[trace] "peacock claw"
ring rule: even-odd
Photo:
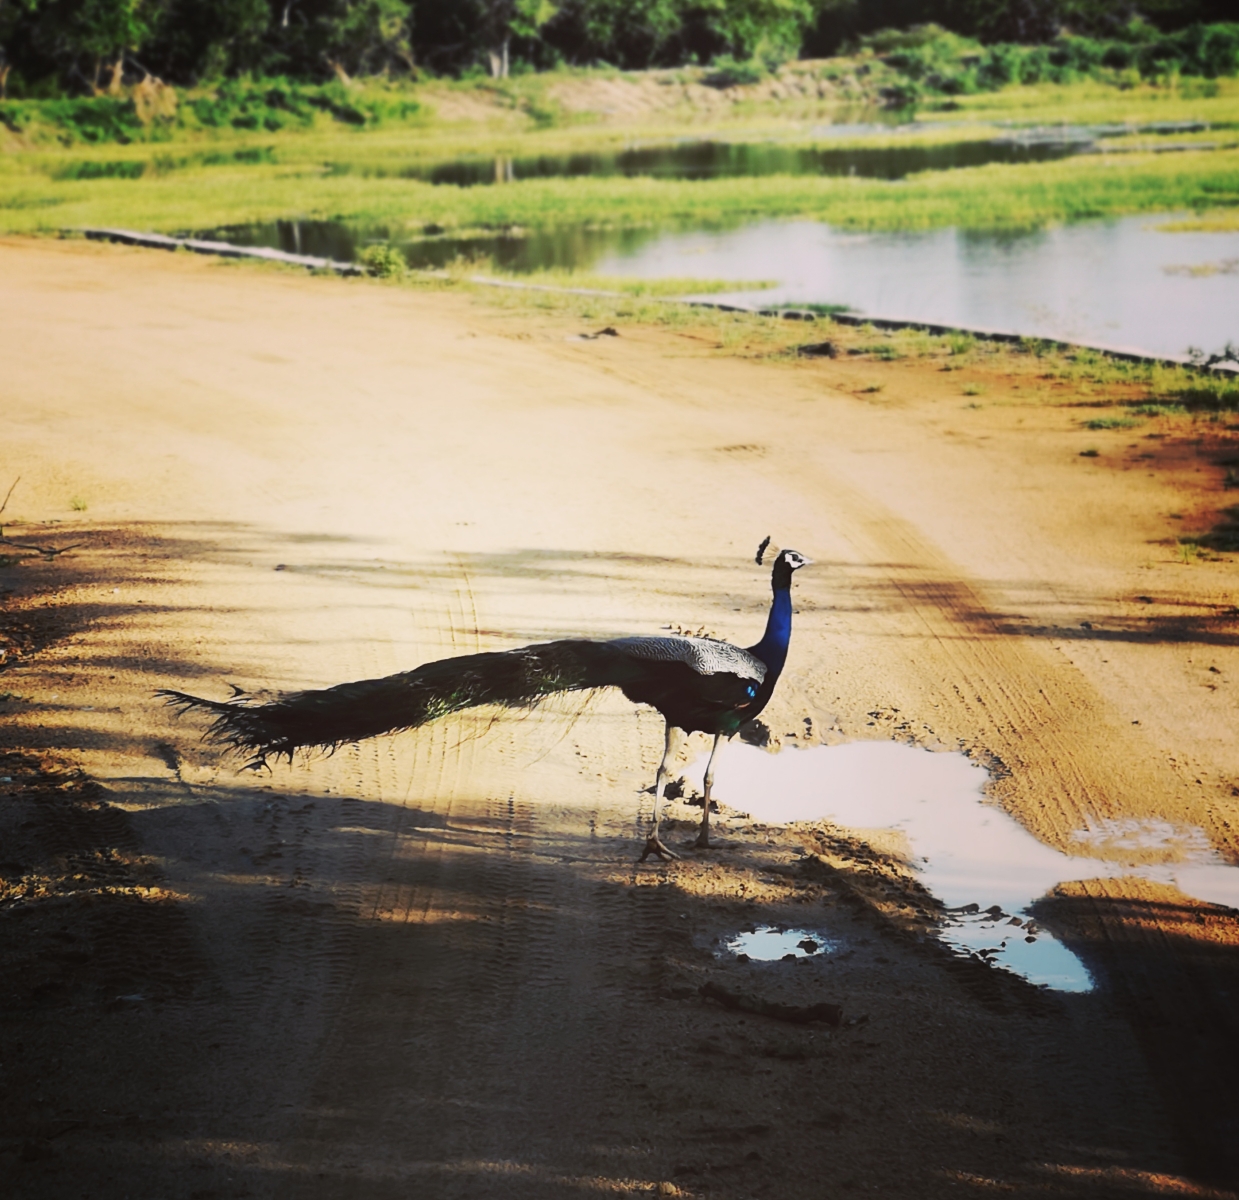
[[[652,854],[664,861],[679,860],[681,856],[666,846],[656,834],[651,834],[648,839],[638,861],[643,862]]]

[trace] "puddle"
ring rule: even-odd
[[[724,948],[731,953],[756,961],[776,961],[792,958],[807,958],[831,953],[837,948],[835,944],[817,932],[803,929],[795,929],[773,926],[759,926],[754,929],[742,932],[724,942]]]
[[[855,830],[895,830],[907,859],[916,867],[925,886],[951,911],[939,936],[962,952],[976,953],[1035,982],[1063,991],[1086,992],[1093,984],[1081,960],[1046,931],[1012,923],[1028,921],[1027,909],[1060,882],[1131,875],[1177,885],[1187,896],[1239,908],[1239,869],[1224,863],[1199,830],[1159,821],[1096,822],[1075,836],[1082,853],[1070,856],[1045,845],[982,794],[989,774],[962,754],[932,752],[896,743],[863,742],[772,753],[739,743],[728,746],[719,768],[719,799],[758,822],[775,824],[824,820]],[[705,765],[704,754],[686,774],[698,788]]]

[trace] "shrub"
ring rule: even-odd
[[[379,278],[400,278],[408,272],[408,264],[403,254],[389,243],[376,243],[365,248],[360,255],[360,261],[367,275]]]
[[[1129,84],[1137,75],[1150,80],[1175,75],[1212,79],[1239,74],[1239,23],[1197,24],[1164,36],[1150,26],[1135,21],[1111,40],[1064,34],[1047,44],[1034,46],[1000,43],[982,49],[977,43],[929,25],[905,32],[884,31],[862,40],[865,47],[882,56],[885,65],[923,88],[949,95],[997,89],[1013,83],[1067,82],[1086,76],[1111,78],[1123,75]]]
[[[915,108],[922,99],[922,90],[918,83],[912,80],[908,80],[884,87],[881,91],[881,96],[885,106],[892,109],[908,109]]]
[[[0,105],[0,120],[15,132],[24,132],[40,122],[52,125],[61,141],[66,143],[83,142],[94,144],[113,142],[123,144],[140,139],[144,133],[144,127],[132,99],[99,97],[8,102]]]
[[[744,61],[736,60],[728,54],[714,59],[708,72],[702,79],[705,84],[719,89],[755,84],[764,80],[768,73],[764,65],[755,59]]]

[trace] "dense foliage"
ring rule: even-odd
[[[1052,77],[1055,70],[1127,65],[1148,75],[1151,64],[1174,60],[1184,72],[1215,74],[1233,70],[1233,35],[1204,29],[1230,15],[1228,0],[1132,0],[736,0],[0,0],[0,95],[25,97],[112,92],[147,76],[190,85],[249,75],[316,81],[382,73],[507,74],[509,70],[603,63],[629,68],[723,61],[730,78],[799,55],[825,55],[878,30],[930,24],[988,43],[1055,44],[1041,55],[1012,51],[990,55],[981,77]],[[904,47],[912,80],[938,73],[939,64]],[[1074,35],[1065,51],[1064,31]]]
[[[949,95],[995,90],[1010,84],[1067,83],[1089,76],[1109,77],[1120,84],[1129,79],[1157,80],[1176,75],[1210,78],[1239,74],[1239,24],[1194,25],[1166,34],[1147,24],[1135,23],[1122,30],[1122,36],[1108,39],[1064,34],[1045,44],[998,43],[987,46],[930,24],[905,31],[885,31],[861,39],[865,45],[908,81],[898,86],[903,103],[912,104],[926,91]]]

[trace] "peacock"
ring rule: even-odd
[[[243,692],[221,702],[171,690],[157,692],[179,711],[202,710],[213,716],[206,738],[250,757],[245,768],[263,769],[271,758],[292,758],[298,749],[334,749],[381,734],[415,728],[462,709],[485,705],[527,708],[549,694],[617,686],[631,702],[653,706],[666,721],[664,753],[656,775],[653,825],[640,859],[653,854],[664,861],[680,857],[659,838],[659,822],[677,731],[707,733],[714,739],[704,778],[703,814],[694,847],[710,847],[710,814],[715,760],[721,743],[762,712],[771,697],[788,655],[792,623],[791,581],[794,572],[812,562],[798,551],[783,549],[771,566],[773,598],[763,638],[747,650],[714,638],[695,636],[635,636],[603,641],[568,639],[435,661],[396,675],[289,694],[264,703]],[[758,566],[771,539],[767,537],[756,552]]]

